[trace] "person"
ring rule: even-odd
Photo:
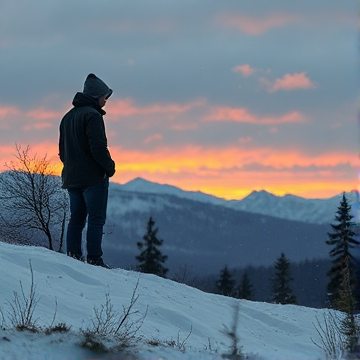
[[[103,117],[106,113],[103,108],[113,91],[100,79],[92,73],[87,76],[84,85],[83,92],[77,92],[72,102],[73,108],[62,118],[59,129],[59,156],[63,164],[62,175],[62,187],[68,190],[70,201],[70,218],[67,229],[66,241],[67,255],[84,261],[82,250],[82,234],[87,218],[88,223],[86,236],[87,262],[93,265],[107,267],[102,258],[103,253],[102,246],[103,227],[105,223],[108,196],[109,178],[115,174],[115,163],[112,159],[108,148]]]

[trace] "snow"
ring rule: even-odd
[[[160,196],[165,195],[175,196],[184,199],[222,206],[237,210],[266,215],[273,216],[284,219],[319,224],[330,224],[334,219],[334,215],[341,201],[342,194],[326,199],[309,199],[289,194],[282,196],[277,196],[264,190],[260,191],[254,191],[246,197],[240,200],[227,200],[197,191],[186,191],[174,186],[165,184],[158,184],[141,178],[137,178],[123,185],[114,183],[110,183],[110,192],[118,190],[135,193],[151,194]],[[148,208],[150,205],[131,203],[132,209]],[[345,194],[351,203],[355,200],[353,191]]]
[[[221,360],[221,354],[229,352],[230,340],[224,333],[224,326],[231,328],[235,304],[239,303],[240,309],[238,334],[243,354],[252,354],[254,359],[263,360],[313,360],[326,359],[323,351],[314,344],[311,339],[319,341],[314,324],[317,317],[321,319],[324,310],[291,305],[279,305],[241,300],[205,293],[191,287],[152,275],[118,269],[106,269],[89,265],[55,252],[40,247],[18,246],[0,242],[0,315],[0,360],[26,359],[67,360],[83,359],[164,360]],[[131,355],[112,357],[95,355],[77,345],[81,337],[79,330],[89,327],[94,316],[94,307],[98,308],[105,303],[107,293],[117,310],[129,304],[137,282],[139,282],[137,290],[139,297],[134,308],[143,314],[148,309],[144,322],[138,333],[143,338],[135,346],[126,349]],[[51,324],[54,314],[56,315],[55,323],[65,323],[72,328],[69,333],[48,335],[14,330],[7,317],[14,292],[21,294],[20,281],[27,295],[31,282],[30,261],[32,266],[37,295],[39,299],[34,314],[38,325],[45,328]],[[184,343],[185,351],[163,345],[171,340]],[[150,340],[163,344],[155,347],[148,344]]]
[[[169,195],[178,197],[194,201],[196,201],[218,205],[224,205],[228,203],[228,201],[222,198],[215,197],[215,196],[204,193],[200,191],[186,191],[179,188],[175,186],[166,184],[160,184],[153,182],[141,178],[137,178],[122,185],[118,184],[114,185],[120,186],[122,191],[144,193],[148,194]]]

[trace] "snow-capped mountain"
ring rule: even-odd
[[[198,191],[185,191],[177,187],[171,185],[154,183],[141,178],[137,178],[121,186],[121,190],[126,191],[137,192],[153,194],[162,194],[171,195],[186,199],[219,205],[225,206],[227,202],[226,200]]]
[[[104,252],[106,259],[112,266],[130,268],[136,264],[135,257],[138,253],[137,242],[141,240],[146,231],[146,226],[150,216],[155,220],[155,226],[159,228],[158,236],[164,240],[163,251],[168,257],[167,265],[171,271],[176,271],[181,267],[186,266],[199,275],[212,274],[217,272],[226,264],[230,267],[240,267],[248,265],[261,266],[271,265],[283,251],[291,261],[303,261],[307,259],[327,258],[329,249],[326,243],[329,224],[317,224],[285,219],[264,214],[242,210],[235,207],[235,203],[197,192],[192,193],[173,187],[150,183],[141,179],[122,185],[112,183],[110,186],[106,232],[104,240]],[[256,203],[263,205],[259,199]]]
[[[289,194],[284,196],[277,196],[265,191],[255,191],[242,200],[233,202],[231,204],[232,208],[239,210],[248,211],[253,213],[264,214],[284,219],[293,220],[317,224],[328,224],[334,221],[335,214],[341,200],[342,195],[338,195],[327,199],[307,199]],[[347,193],[346,195],[350,202],[352,202],[353,196],[351,193]]]
[[[138,253],[137,243],[144,236],[150,215],[155,221],[155,226],[159,228],[158,236],[164,240],[163,251],[168,257],[167,266],[171,272],[186,266],[199,275],[216,274],[225,264],[232,268],[250,265],[257,266],[271,266],[283,251],[291,261],[299,262],[308,259],[323,259],[328,257],[327,233],[339,202],[331,200],[308,200],[289,195],[284,197],[278,197],[265,192],[254,192],[245,199],[228,201],[199,192],[187,192],[173,186],[152,183],[142,179],[136,179],[124,185],[110,183],[107,217],[104,240],[104,258],[114,267],[130,268],[136,264],[135,258]],[[47,246],[46,241],[41,233],[37,233],[35,239],[37,244]],[[305,217],[309,218],[310,214],[318,217],[318,221],[304,221]]]
[[[203,193],[199,191],[185,191],[177,187],[165,184],[164,185],[151,182],[141,178],[137,178],[121,186],[121,190],[124,191],[161,195],[162,194],[171,195],[185,199],[223,206],[236,210],[240,210],[258,214],[267,215],[284,219],[299,221],[317,224],[329,224],[334,220],[334,216],[341,199],[342,194],[326,199],[307,199],[289,194],[284,196],[277,196],[265,191],[254,191],[242,200],[227,200]],[[352,202],[354,197],[352,193],[347,193],[346,196]],[[119,184],[111,184],[114,186],[119,186]]]

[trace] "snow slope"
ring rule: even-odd
[[[36,290],[39,300],[34,314],[38,321],[38,325],[47,326],[51,323],[57,301],[56,323],[64,322],[71,327],[71,333],[47,336],[11,330],[9,321],[4,322],[0,316],[0,360],[24,359],[49,360],[101,359],[75,345],[79,340],[78,329],[88,327],[94,314],[93,308],[105,303],[105,294],[108,293],[114,306],[118,309],[128,304],[136,284],[139,279],[137,310],[143,313],[148,306],[148,312],[139,334],[143,336],[143,341],[130,350],[136,357],[115,357],[123,360],[140,359],[163,360],[189,359],[194,360],[221,360],[221,354],[228,352],[230,341],[222,331],[225,325],[230,328],[234,314],[234,304],[240,301],[239,334],[244,354],[257,354],[256,359],[280,360],[317,360],[325,358],[323,352],[311,342],[311,338],[317,340],[318,336],[314,326],[315,316],[322,317],[322,310],[290,305],[286,306],[240,300],[202,292],[193,288],[151,275],[117,269],[109,270],[89,265],[43,248],[10,245],[0,242],[0,309],[6,318],[13,292],[21,293],[20,280],[27,295],[30,284],[29,260],[32,265]],[[191,334],[185,343],[186,352],[181,352],[176,349],[163,347],[150,347],[145,340],[158,340],[162,342],[179,339],[184,340],[191,330]],[[102,359],[116,359],[111,356]]]

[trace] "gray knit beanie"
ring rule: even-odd
[[[104,96],[108,99],[110,97],[113,91],[113,90],[108,87],[104,82],[91,72],[87,77],[85,81],[84,86],[83,93],[92,97],[98,99]]]

